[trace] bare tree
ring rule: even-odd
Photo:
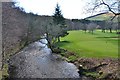
[[[112,27],[114,31],[115,29],[116,33],[118,33],[119,28],[120,29],[117,22],[113,22]]]
[[[120,3],[120,0],[95,0],[95,5],[93,9],[93,11],[101,6],[105,6],[106,12],[110,12],[114,14],[114,16],[110,19],[113,20],[116,16],[120,15],[120,5],[119,7]],[[107,1],[108,1],[108,2],[107,3]],[[107,8],[107,9],[106,10],[106,8]]]
[[[48,46],[52,51],[53,52],[55,51],[53,49],[55,48],[55,44],[57,41],[59,35],[61,34],[62,30],[60,26],[62,26],[60,24],[56,25],[57,24],[54,24],[52,20],[44,19],[44,22],[41,23],[42,29],[44,30],[44,34],[46,34],[46,39],[48,42]]]
[[[106,29],[110,31],[110,33],[112,33],[113,23],[112,21],[105,21],[105,25]]]
[[[83,23],[85,24],[81,23],[81,25],[80,25],[82,30],[86,32],[84,33],[86,33],[88,25],[88,24]]]
[[[93,34],[93,32],[96,28],[97,26],[97,24],[93,23],[89,23],[87,28],[89,31],[90,32]]]

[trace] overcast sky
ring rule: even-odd
[[[90,15],[88,14],[90,13],[83,13],[85,12],[87,7],[89,7],[88,4],[90,2],[95,0],[15,0],[20,3],[17,3],[18,6],[23,7],[25,11],[29,13],[30,12],[32,12],[39,15],[53,15],[54,11],[55,13],[55,9],[57,2],[60,6],[60,8],[64,17],[70,19],[79,19],[84,18]]]

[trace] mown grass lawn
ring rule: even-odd
[[[98,30],[93,33],[95,34],[88,33],[88,32],[86,33],[82,31],[69,31],[69,35],[63,38],[61,38],[61,42],[57,44],[60,47],[68,50],[72,52],[73,52],[77,53],[75,54],[81,57],[92,57],[103,58],[108,57],[117,58],[118,56],[118,37],[117,39],[118,35],[117,34],[113,32],[114,33],[110,33],[108,32],[104,33],[99,30]]]

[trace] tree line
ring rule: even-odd
[[[69,25],[67,29],[70,30],[82,30],[86,32],[87,31],[93,33],[94,30],[97,29],[101,29],[101,31],[105,33],[107,29],[108,31],[109,29],[109,31],[111,34],[113,29],[114,31],[115,29],[116,33],[119,32],[119,28],[120,29],[118,25],[118,22],[116,22],[109,20],[105,20],[101,21],[93,20],[92,21],[90,20],[80,19],[82,20],[74,19],[73,20],[67,21],[68,26]]]

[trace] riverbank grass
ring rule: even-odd
[[[92,34],[87,32],[86,34],[84,31],[69,31],[69,35],[65,37],[61,38],[61,42],[57,43],[57,45],[61,48],[68,50],[68,51],[76,53],[77,56],[82,57],[92,57],[103,58],[107,57],[116,58],[118,57],[118,34],[114,33],[116,32],[110,33],[108,32],[104,33],[99,30],[96,31]],[[69,59],[74,59],[73,57]]]

